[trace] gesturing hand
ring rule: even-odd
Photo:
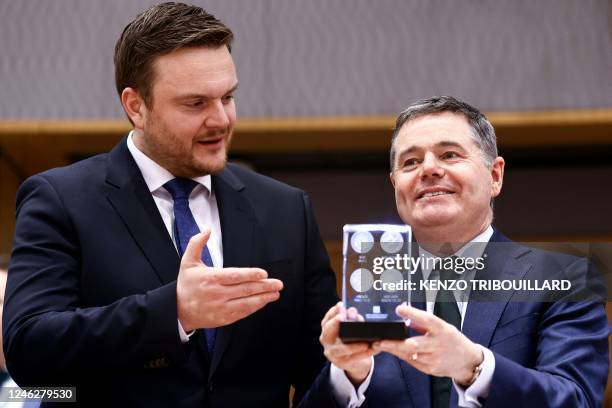
[[[224,268],[208,267],[201,261],[201,254],[211,234],[210,230],[207,229],[191,238],[183,255],[177,280],[177,306],[178,318],[185,331],[189,331],[201,328],[213,328],[230,324],[255,312],[270,302],[277,300],[280,295],[279,291],[283,288],[283,283],[277,279],[268,279],[266,270],[256,268]]]

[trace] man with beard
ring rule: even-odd
[[[4,341],[8,368],[20,386],[75,386],[78,403],[111,405],[241,407],[288,407],[290,385],[295,386],[295,401],[299,400],[323,365],[322,349],[317,340],[324,312],[336,301],[335,280],[307,197],[303,192],[225,161],[236,118],[234,96],[238,82],[230,50],[232,31],[199,7],[166,2],[142,13],[125,28],[115,48],[116,87],[133,129],[111,152],[65,167],[44,172],[27,180],[18,191],[16,231],[6,299]]]

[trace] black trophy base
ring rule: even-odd
[[[395,340],[402,340],[408,337],[408,328],[403,321],[387,322],[364,322],[350,321],[348,322],[340,322],[339,336],[343,342],[369,342],[386,339]]]

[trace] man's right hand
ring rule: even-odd
[[[322,333],[320,337],[320,341],[324,348],[324,353],[328,360],[340,369],[344,370],[348,378],[355,386],[359,386],[367,377],[371,368],[371,357],[379,352],[373,350],[370,343],[363,342],[353,343],[343,343],[338,336],[340,323],[342,314],[346,312],[347,316],[349,320],[353,320],[364,319],[357,312],[356,308],[350,308],[345,312],[341,301],[327,312],[322,321]]]
[[[177,280],[177,304],[178,318],[183,328],[186,332],[202,328],[214,328],[227,325],[246,317],[279,298],[283,283],[277,279],[268,279],[266,270],[258,268],[224,268],[208,267],[201,261],[201,254],[211,234],[211,230],[206,230],[191,238],[183,255]]]

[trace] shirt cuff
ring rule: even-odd
[[[488,397],[495,368],[495,358],[493,353],[487,348],[480,346],[484,357],[482,364],[482,371],[476,380],[469,387],[465,388],[459,385],[453,380],[453,384],[458,396],[458,403],[459,407],[474,408],[478,408],[482,407],[482,401]]]
[[[195,332],[195,330],[193,330],[189,333],[186,333],[181,324],[179,320],[177,318],[178,328],[180,339],[183,344],[188,342],[190,338]]]
[[[357,389],[355,387],[348,378],[343,370],[339,368],[332,363],[330,369],[330,381],[333,395],[340,406],[350,408],[360,407],[365,400],[365,392],[369,386],[374,369],[374,358],[371,356],[371,368],[367,376]]]

